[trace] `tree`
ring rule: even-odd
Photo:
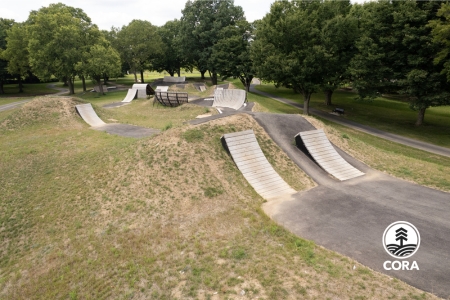
[[[446,105],[450,103],[449,88],[445,81],[445,76],[440,73],[440,67],[432,63],[437,54],[436,44],[432,43],[431,29],[427,24],[436,17],[436,11],[440,4],[434,1],[422,2],[409,1],[401,2],[395,2],[382,1],[363,4],[362,16],[360,24],[362,35],[356,43],[358,51],[351,63],[350,69],[353,76],[353,82],[361,97],[374,96],[378,93],[400,93],[405,95],[409,102],[412,109],[418,111],[416,125],[422,125],[426,109],[432,106]]]
[[[439,50],[438,55],[434,58],[434,63],[438,65],[443,63],[442,69],[442,73],[447,76],[447,81],[450,82],[450,63],[449,59],[450,55],[450,4],[444,2],[437,13],[438,19],[430,20],[429,27],[432,28],[432,33],[433,41],[437,46]]]
[[[7,30],[9,30],[13,25],[15,20],[0,18],[0,94],[4,94],[4,85],[5,81],[11,77],[7,69],[7,66],[8,62],[3,57],[3,52],[6,48],[7,43],[6,39],[7,35]]]
[[[234,26],[230,25],[222,29],[220,33],[220,39],[213,47],[211,59],[222,79],[223,80],[229,77],[238,78],[247,90],[248,92],[254,75],[253,66],[253,61],[250,54],[250,47],[252,39],[252,29],[250,24],[246,21],[240,21]]]
[[[294,91],[302,94],[304,99],[304,114],[309,114],[309,103],[311,94],[317,91],[322,85],[325,72],[327,67],[326,62],[331,58],[321,43],[321,37],[318,23],[320,23],[319,12],[320,3],[316,1],[294,2],[278,1],[271,5],[270,13],[265,16],[257,25],[255,40],[252,45],[252,51],[256,73],[262,80],[274,82],[276,86],[283,86],[294,89]]]
[[[121,66],[120,57],[116,50],[111,47],[109,42],[103,37],[100,41],[92,46],[84,53],[83,62],[79,62],[77,67],[84,70],[82,71],[89,76],[98,84],[100,93],[104,93],[102,84],[101,79],[107,74],[111,76],[120,74]]]
[[[356,52],[355,41],[358,36],[357,20],[354,16],[349,14],[351,7],[350,1],[325,1],[321,6],[321,19],[324,20],[318,24],[321,26],[321,42],[328,54],[329,61],[325,62],[326,66],[323,78],[322,90],[325,92],[325,104],[328,106],[332,105],[332,94],[342,84],[349,79],[348,68],[350,61]]]
[[[201,73],[203,78],[206,70],[210,70],[212,82],[215,86],[217,83],[217,67],[211,58],[213,47],[220,39],[220,31],[224,28],[231,25],[234,26],[237,22],[245,20],[243,11],[240,6],[235,6],[233,0],[216,0],[206,1],[197,0],[186,2],[185,8],[182,11],[181,23],[182,37],[182,42],[185,55],[192,64],[194,64]]]
[[[8,61],[7,69],[10,74],[17,76],[18,81],[19,85],[19,93],[22,93],[23,91],[22,77],[26,76],[30,70],[29,62],[28,43],[27,33],[26,29],[26,25],[22,23],[15,23],[7,32],[7,48],[2,52],[2,57]]]
[[[135,78],[135,82],[137,82],[137,72],[139,71],[141,75],[141,82],[144,82],[143,71],[150,66],[151,60],[156,58],[160,54],[162,53],[162,43],[161,38],[157,33],[157,28],[147,21],[137,20],[132,20],[127,26],[123,26],[121,30],[114,34],[117,37],[113,45],[119,53],[122,60],[127,63],[130,69],[134,74]]]
[[[49,79],[51,75],[60,78],[66,78],[69,85],[69,93],[74,95],[74,79],[77,74],[76,65],[82,59],[85,36],[92,30],[98,30],[96,26],[91,23],[91,19],[80,9],[67,6],[61,3],[56,4],[52,4],[37,11],[31,11],[28,21],[30,25],[28,27],[30,62],[33,72],[41,79]]]
[[[183,54],[181,39],[181,30],[180,32],[181,25],[180,21],[175,19],[175,20],[166,22],[166,24],[158,28],[158,33],[161,38],[163,45],[163,51],[158,57],[153,60],[153,69],[159,72],[166,71],[173,77],[176,72],[180,77],[181,68],[191,69],[191,68],[187,60]]]

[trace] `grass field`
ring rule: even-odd
[[[325,98],[322,93],[312,95],[310,104],[312,108],[330,112],[336,107],[345,108],[345,114],[341,117],[363,124],[389,132],[401,135],[446,147],[450,147],[450,106],[435,107],[427,109],[425,116],[425,123],[421,126],[414,125],[418,113],[410,109],[408,103],[394,98],[384,98],[380,97],[371,102],[354,100],[357,96],[355,93],[346,91],[337,91],[333,94],[332,107],[327,107],[324,102]],[[276,88],[270,84],[257,85],[255,89],[292,100],[303,104],[303,96],[299,94],[294,94],[293,89],[281,88]]]
[[[153,106],[151,100],[136,100],[126,106],[105,110],[101,105],[122,100],[126,91],[116,91],[100,97],[94,93],[79,94],[84,98],[40,98],[14,110],[0,113],[0,194],[2,198],[0,213],[0,299],[307,299],[437,299],[432,295],[418,290],[402,282],[372,271],[350,259],[295,236],[270,220],[261,210],[262,199],[247,183],[220,142],[222,134],[253,128],[264,153],[279,174],[296,190],[307,190],[315,185],[278,147],[252,118],[246,115],[238,115],[195,126],[189,125],[184,122],[206,112],[204,108],[190,104],[175,108]],[[444,190],[450,191],[450,160],[389,142],[340,126],[310,118],[317,127],[324,127],[332,142],[371,166],[399,177]],[[89,100],[103,120],[163,129],[161,133],[150,138],[136,139],[121,137],[90,129],[75,112],[74,105]],[[296,108],[250,93],[248,99],[257,103],[259,110],[281,113],[299,113]]]
[[[0,94],[0,105],[5,104],[12,102],[18,101],[23,98],[31,97],[48,94],[57,93],[58,91],[47,87],[50,83],[35,83],[33,84],[24,84],[23,93],[19,93],[19,88],[17,84],[5,84],[4,87],[5,94]],[[7,99],[12,98],[14,99]]]

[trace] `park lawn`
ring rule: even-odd
[[[0,94],[0,104],[8,104],[3,102],[3,100],[12,97],[16,97],[11,102],[19,101],[19,98],[27,98],[42,95],[49,94],[53,94],[58,92],[57,90],[47,87],[50,83],[24,83],[23,88],[24,92],[19,94],[19,89],[17,84],[5,84],[4,87],[5,94]]]
[[[425,116],[425,123],[421,126],[414,126],[418,113],[410,109],[408,103],[397,99],[380,97],[371,102],[367,101],[359,101],[355,100],[357,96],[354,92],[344,91],[336,91],[333,95],[332,101],[333,105],[328,108],[324,103],[324,93],[312,94],[310,107],[319,110],[330,112],[336,107],[345,108],[345,114],[341,117],[388,132],[420,140],[426,142],[445,147],[450,147],[450,106],[434,107],[427,109]],[[303,96],[300,94],[295,94],[292,89],[282,88],[284,87],[276,88],[271,84],[265,84],[256,86],[258,90],[292,100],[303,104]]]
[[[298,191],[313,187],[311,180],[291,162],[252,118],[246,115],[238,115],[196,126],[185,124],[179,110],[168,110],[166,120],[181,124],[149,138],[135,139],[111,135],[90,129],[75,112],[74,106],[82,101],[75,98],[46,98],[31,102],[0,121],[0,175],[2,200],[0,242],[0,298],[11,299],[178,299],[238,298],[242,292],[249,298],[288,299],[343,298],[371,299],[437,299],[432,295],[418,290],[402,282],[371,270],[350,259],[294,235],[273,222],[260,210],[263,201],[247,183],[220,142],[222,134],[253,128],[263,151],[283,178]],[[145,111],[149,120],[162,112],[150,105]],[[187,104],[186,111],[197,109]]]

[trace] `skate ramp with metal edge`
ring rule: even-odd
[[[137,93],[138,91],[139,90],[131,88],[133,89],[128,89],[128,90],[126,97],[120,102],[128,103],[137,98]]]
[[[225,107],[232,108],[236,110],[237,110],[243,106],[246,101],[246,91],[237,89],[224,89],[222,90],[216,90],[215,93],[214,98],[213,107]]]
[[[247,130],[247,131],[225,134],[222,137],[222,141],[224,145],[228,150],[238,168],[246,179],[259,195],[260,195],[267,200],[285,196],[289,196],[296,193],[279,175],[273,168],[264,155],[255,137],[253,130]]]
[[[143,83],[139,83],[137,84],[133,84],[132,89],[136,89],[137,91],[137,98],[141,99],[145,99],[150,95],[154,95],[155,93],[155,92],[151,86],[150,85],[150,84]]]
[[[330,142],[322,129],[314,130],[301,132],[296,135],[295,138],[297,146],[301,148],[306,149],[319,166],[323,168],[327,172],[336,178],[342,181],[361,176],[365,174],[354,167],[345,160],[338,153]]]
[[[97,127],[105,125],[106,123],[101,120],[96,113],[90,103],[86,104],[76,105],[76,108],[79,114],[83,120],[91,126],[93,127]]]
[[[186,77],[185,76],[179,77],[165,76],[163,80],[163,82],[177,83],[181,83],[186,81]]]

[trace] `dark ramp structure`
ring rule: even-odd
[[[267,160],[258,144],[255,136],[253,130],[245,131],[227,134],[223,135],[222,139],[238,168],[257,193],[267,200],[280,197],[290,196],[296,193],[279,175],[273,168]]]
[[[164,92],[157,90],[155,93],[155,100],[161,104],[165,106],[169,106],[174,107],[187,103],[188,103],[188,93],[180,92]]]
[[[306,148],[309,153],[313,158],[325,171],[342,181],[350,179],[364,175],[364,173],[355,168],[340,156],[330,142],[322,129],[317,129],[319,130],[304,131],[297,134],[295,138],[297,146],[302,149]]]
[[[155,92],[151,86],[149,85],[151,84],[142,83],[140,84],[133,84],[132,89],[138,90],[137,91],[137,98],[141,99],[142,98],[146,99],[148,95],[154,95],[155,93]]]

